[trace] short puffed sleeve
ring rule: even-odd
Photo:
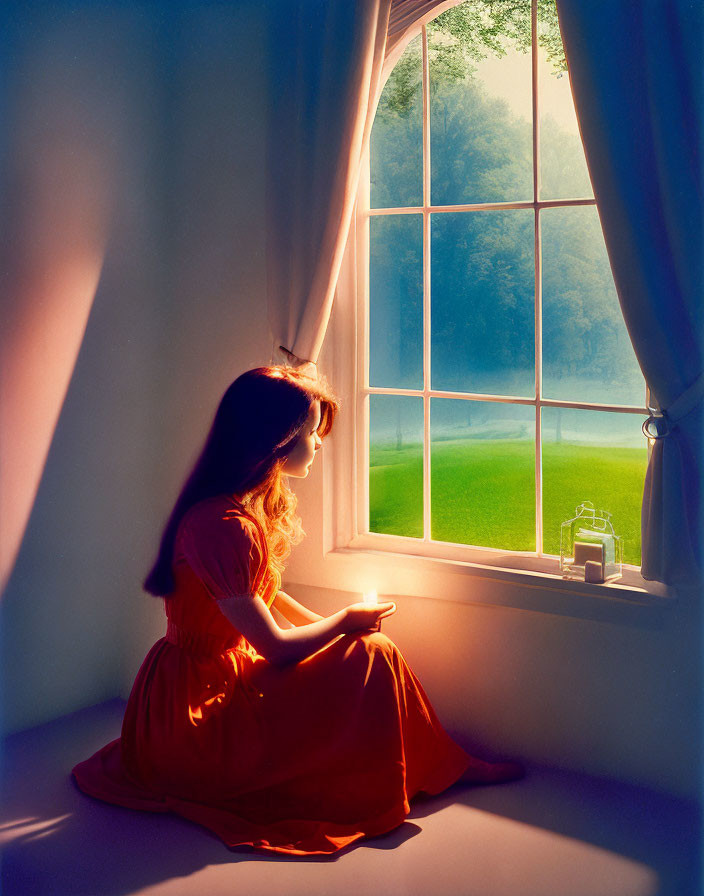
[[[261,555],[257,542],[256,530],[252,522],[241,516],[225,513],[215,505],[206,503],[193,508],[185,515],[180,528],[180,549],[189,565],[205,585],[212,597],[217,600],[233,596],[256,594],[256,581]]]

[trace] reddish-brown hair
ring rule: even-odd
[[[163,531],[158,556],[143,584],[145,591],[156,596],[168,596],[175,588],[172,566],[174,545],[179,523],[189,508],[203,499],[222,494],[234,495],[245,503],[247,511],[258,519],[267,537],[270,564],[281,572],[293,545],[301,541],[305,533],[296,512],[297,498],[288,485],[282,471],[285,461],[301,434],[313,401],[320,400],[321,416],[318,434],[323,438],[329,433],[340,404],[323,374],[313,375],[285,365],[273,365],[245,371],[229,386],[221,400],[204,446],[176,501]]]

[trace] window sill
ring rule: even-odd
[[[341,568],[349,563],[357,569],[371,567],[379,572],[380,583],[398,582],[397,594],[475,604],[491,604],[519,609],[618,623],[656,625],[662,611],[675,605],[677,601],[673,590],[662,584],[643,580],[637,568],[624,566],[622,579],[601,584],[563,578],[559,573],[559,559],[554,557],[539,558],[535,555],[471,549],[472,559],[468,559],[468,550],[462,546],[436,542],[423,544],[424,555],[418,554],[418,540],[370,533],[356,536],[346,544],[325,552],[326,560]],[[394,589],[380,587],[378,599],[391,599]],[[340,583],[348,577],[342,574]],[[409,580],[416,587],[408,587]]]

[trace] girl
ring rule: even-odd
[[[225,391],[203,449],[174,506],[163,533],[157,559],[143,585],[147,592],[163,597],[168,628],[146,656],[130,693],[120,736],[71,771],[81,790],[97,798],[137,809],[175,812],[210,828],[230,847],[244,845],[274,852],[302,855],[334,853],[358,838],[382,834],[401,824],[410,810],[409,800],[419,793],[438,794],[458,780],[487,783],[520,777],[524,770],[516,763],[488,763],[470,756],[443,730],[421,685],[392,641],[375,627],[396,609],[391,601],[372,606],[357,602],[325,618],[311,611],[279,589],[285,558],[304,535],[287,478],[305,478],[340,407],[326,380],[293,367],[269,365],[244,372]],[[270,611],[273,606],[294,625],[282,630]]]

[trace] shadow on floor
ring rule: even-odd
[[[444,868],[432,896],[504,895],[509,891],[470,889],[479,883],[466,881],[468,867],[478,863],[469,851],[484,821],[511,820],[510,837],[534,836],[554,832],[556,844],[588,845],[652,871],[657,888],[574,890],[569,892],[533,890],[527,881],[513,896],[622,896],[700,896],[699,868],[700,817],[695,805],[620,782],[613,782],[569,772],[530,765],[525,779],[498,786],[455,785],[439,796],[415,798],[407,821],[386,835],[359,841],[332,856],[295,857],[243,848],[229,849],[210,831],[177,816],[144,813],[113,806],[83,795],[68,774],[72,766],[118,735],[125,701],[113,700],[8,738],[4,759],[5,780],[0,838],[3,845],[2,888],[3,896],[121,896],[142,891],[175,894],[200,892],[209,876],[208,893],[232,891],[232,877],[213,888],[212,877],[223,866],[238,865],[236,890],[255,896],[284,892],[291,896],[308,891],[357,894],[366,874],[389,868],[390,880],[383,888],[388,894],[423,894],[420,871],[415,877],[409,869]],[[321,864],[337,868],[327,887],[321,889]],[[456,878],[445,867],[449,854],[455,857]],[[599,854],[582,848],[585,857]]]

